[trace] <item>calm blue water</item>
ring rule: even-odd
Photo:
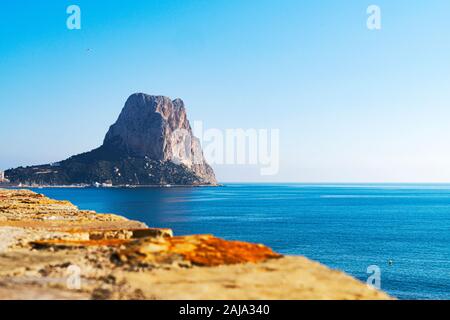
[[[224,238],[263,243],[282,253],[304,255],[333,268],[342,270],[364,281],[368,278],[366,272],[368,265],[378,265],[381,269],[381,288],[400,299],[450,299],[450,185],[313,185],[291,184],[279,185],[231,184],[223,187],[179,188],[91,189],[38,189],[34,190],[53,198],[69,200],[83,209],[91,209],[105,213],[116,213],[145,222],[151,227],[170,227],[177,235],[188,234],[211,233]],[[391,258],[393,265],[387,264]]]

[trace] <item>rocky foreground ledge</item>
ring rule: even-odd
[[[341,272],[331,270],[320,264],[301,257],[284,257],[263,245],[223,240],[210,235],[174,236],[171,230],[150,228],[140,222],[128,220],[120,216],[80,210],[69,202],[54,200],[27,190],[10,190],[0,189],[0,299],[390,299],[388,295],[373,289]]]

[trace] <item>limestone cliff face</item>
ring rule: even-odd
[[[171,184],[184,185],[217,184],[213,170],[205,161],[199,141],[193,134],[186,112],[184,104],[181,99],[172,100],[163,96],[154,96],[141,93],[136,93],[129,97],[116,123],[111,126],[105,137],[103,145],[96,149],[89,152],[74,156],[55,165],[45,165],[14,169],[6,171],[6,175],[14,183],[49,185],[108,183],[115,185],[156,185]]]
[[[188,120],[184,103],[181,99],[172,100],[163,96],[154,96],[141,93],[136,93],[129,97],[116,123],[111,126],[104,140],[104,146],[109,149],[117,150],[122,154],[133,157],[147,157],[153,160],[166,161],[171,161],[176,164],[183,164],[201,177],[212,183],[216,183],[213,171],[204,159],[199,141],[193,134]]]
[[[130,96],[127,101],[116,123],[111,126],[104,140],[104,145],[110,146],[130,156],[142,157],[147,156],[155,160],[160,160],[164,161],[172,159],[172,143],[173,133],[178,129],[190,130],[190,126],[186,116],[184,104],[181,100],[176,100],[172,101],[168,98],[163,96],[154,96],[138,93]]]

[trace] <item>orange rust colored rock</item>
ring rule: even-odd
[[[116,255],[120,261],[131,264],[148,263],[161,263],[173,261],[178,257],[195,265],[200,266],[215,266],[264,261],[268,259],[279,258],[283,256],[276,253],[266,246],[259,244],[255,244],[237,241],[229,241],[218,238],[211,235],[196,235],[194,236],[181,236],[169,238],[162,238],[158,239],[146,238],[132,242],[124,249],[119,250]]]

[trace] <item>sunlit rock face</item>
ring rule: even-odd
[[[133,157],[147,157],[153,160],[171,161],[177,164],[183,164],[208,181],[215,182],[215,178],[211,168],[206,163],[198,140],[193,134],[188,120],[184,103],[181,99],[172,100],[163,96],[154,96],[141,93],[136,93],[129,97],[116,123],[110,127],[104,141],[104,146],[110,149],[118,150],[122,154]]]
[[[55,165],[47,165],[13,169],[5,172],[13,183],[19,183],[45,185],[88,184],[105,183],[116,185],[146,185],[171,184],[184,185],[217,184],[213,170],[205,161],[199,140],[194,136],[188,120],[184,103],[181,99],[172,100],[168,97],[147,95],[143,93],[135,93],[128,98],[123,109],[116,122],[109,129],[105,137],[103,145],[96,149],[89,152],[74,156]]]

